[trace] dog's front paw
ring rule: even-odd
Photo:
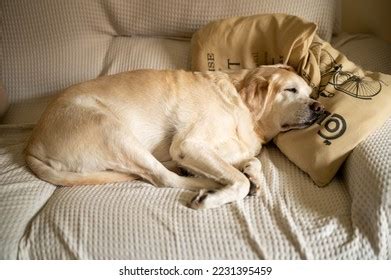
[[[201,209],[214,208],[219,206],[221,205],[215,202],[217,202],[215,198],[214,199],[214,195],[216,191],[212,190],[201,190],[191,201],[189,205],[190,208],[195,209]]]
[[[250,187],[248,195],[251,196],[255,196],[259,195],[260,191],[260,186],[253,178],[249,177],[248,178],[250,182]]]
[[[248,195],[251,196],[259,195],[261,188],[261,166],[259,161],[257,160],[253,160],[248,162],[243,169],[243,172],[249,180],[250,182],[250,187]]]

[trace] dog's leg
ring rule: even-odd
[[[166,187],[181,188],[196,191],[201,189],[218,188],[222,186],[210,179],[206,178],[184,177],[177,174],[169,170],[161,163],[147,150],[133,143],[132,148],[129,167],[130,172],[137,175],[158,187]]]
[[[192,201],[190,207],[196,209],[217,207],[227,203],[242,199],[248,195],[250,187],[250,183],[246,176],[232,165],[223,159],[218,153],[208,146],[208,143],[203,143],[198,140],[187,139],[182,141],[177,138],[170,148],[171,157],[181,165],[197,173],[212,179],[225,186],[222,188],[208,191],[202,190]]]
[[[213,189],[221,187],[221,185],[210,179],[206,178],[186,177],[180,176],[174,172],[170,171],[162,164],[158,161],[146,150],[142,151],[137,151],[138,156],[134,157],[130,169],[132,173],[136,174],[142,178],[148,181],[154,185],[158,187],[164,187],[181,188],[196,191],[203,189]]]
[[[167,168],[167,169],[181,176],[192,176],[192,174],[185,169],[179,166],[178,163],[172,160],[170,161],[166,161],[161,163]]]
[[[158,187],[163,187],[182,188],[195,191],[207,188],[218,188],[222,186],[216,182],[207,178],[183,177],[169,170],[153,156],[151,152],[144,147],[131,132],[120,126],[116,129],[111,128],[107,134],[106,139],[111,139],[104,142],[108,144],[106,150],[111,150],[105,157],[107,162],[109,162],[107,168],[124,173],[136,175]],[[173,164],[168,164],[168,168],[174,168]]]

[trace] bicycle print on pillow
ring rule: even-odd
[[[331,98],[336,94],[326,90],[327,85],[332,85],[336,91],[339,91],[358,99],[369,100],[382,91],[382,81],[373,79],[366,76],[361,77],[348,71],[343,71],[343,64],[337,63],[333,56],[326,50],[322,48],[320,55],[320,62],[319,64],[321,79],[319,86],[319,90],[320,96]]]

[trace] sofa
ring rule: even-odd
[[[391,163],[390,159],[391,119],[353,150],[333,181],[324,188],[317,187],[308,176],[286,158],[272,142],[264,146],[259,156],[265,178],[263,195],[252,197],[214,209],[196,211],[185,206],[194,195],[191,191],[166,188],[157,188],[145,182],[137,181],[91,186],[61,187],[42,181],[31,172],[24,162],[23,151],[32,129],[48,103],[63,89],[73,84],[101,76],[142,68],[169,69],[191,69],[190,40],[195,31],[212,20],[235,16],[268,13],[283,13],[297,15],[318,25],[318,35],[366,69],[391,74],[391,44],[369,35],[342,34],[340,4],[339,0],[281,0],[269,1],[247,0],[238,1],[224,0],[209,1],[97,0],[4,0],[0,2],[2,30],[1,37],[1,69],[2,107],[6,108],[0,123],[0,259],[390,259],[391,255]]]

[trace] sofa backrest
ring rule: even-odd
[[[326,40],[330,40],[337,18],[338,0],[240,0],[200,0],[196,1],[170,0],[160,1],[152,0],[1,0],[2,39],[1,44],[1,72],[3,85],[11,103],[24,102],[39,97],[50,95],[72,84],[100,76],[141,67],[148,68],[188,68],[188,41],[198,28],[213,20],[234,16],[267,13],[285,13],[297,15],[318,24],[318,34]]]

